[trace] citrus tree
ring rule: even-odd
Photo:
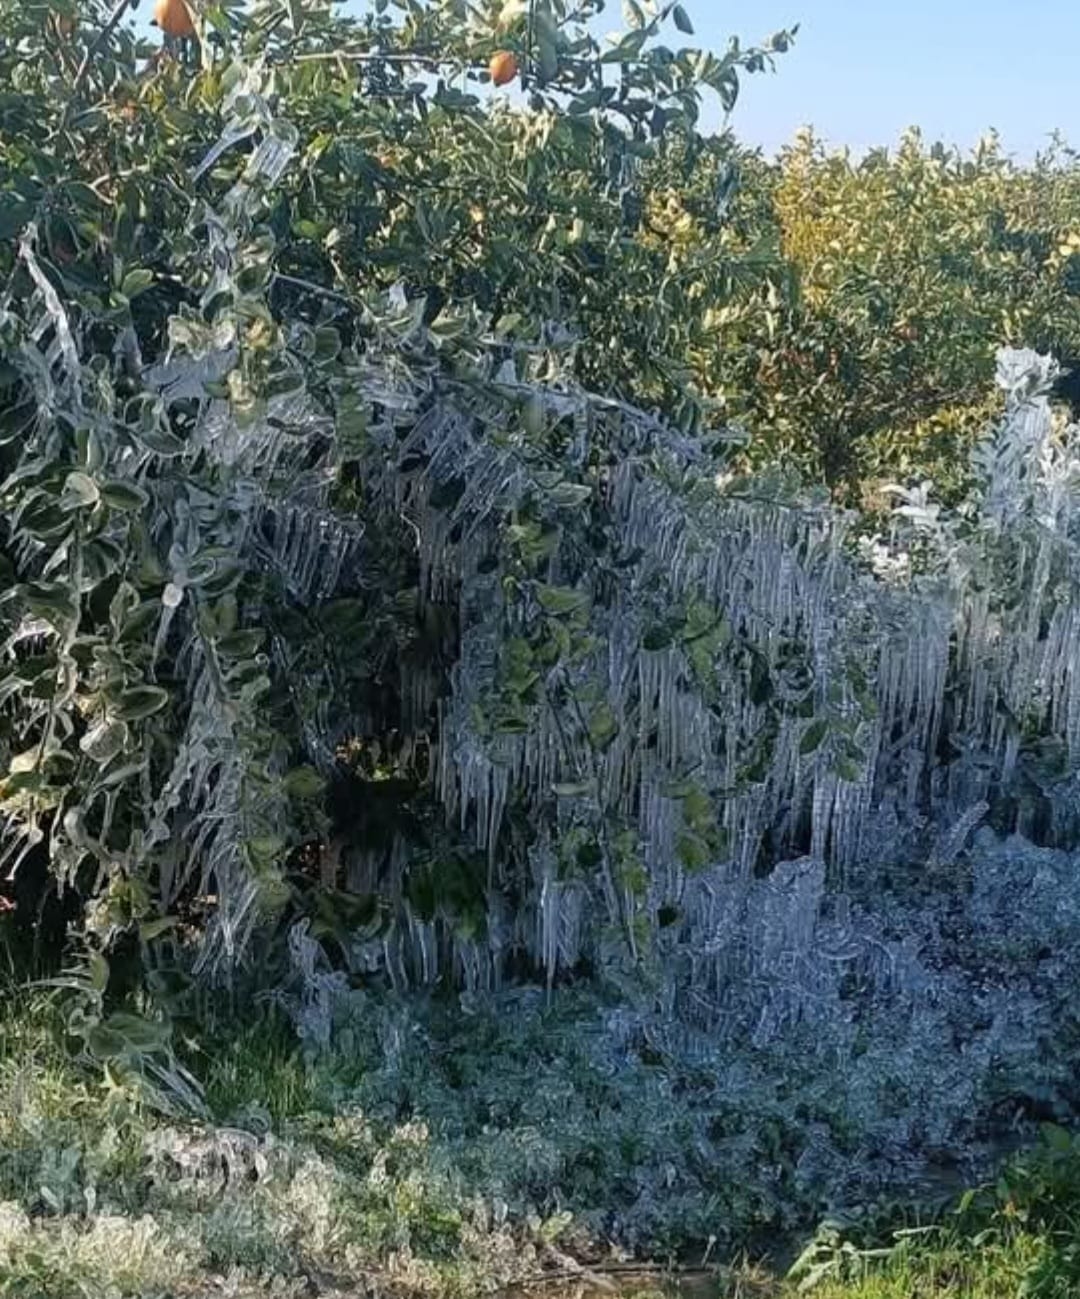
[[[0,430],[3,836],[5,879],[50,875],[78,902],[94,945],[151,944],[214,920],[203,965],[222,969],[294,896],[286,875],[303,841],[325,829],[326,793],[346,737],[369,785],[396,782],[393,815],[430,779],[423,748],[463,620],[435,552],[460,542],[461,523],[417,547],[407,481],[432,453],[399,463],[396,441],[448,382],[458,403],[495,424],[510,417],[536,459],[533,495],[498,508],[531,593],[549,561],[551,511],[579,510],[596,486],[565,481],[566,413],[526,385],[591,383],[614,396],[666,402],[693,428],[702,416],[679,359],[688,319],[665,245],[637,238],[648,200],[644,165],[674,149],[710,157],[695,132],[703,95],[733,106],[741,74],[762,69],[790,38],[714,56],[663,41],[691,30],[681,5],[628,4],[628,29],[605,47],[589,31],[596,4],[377,3],[360,19],[339,19],[323,4],[159,5],[165,45],[138,36],[127,3],[0,4],[0,237],[4,403]],[[576,472],[599,483],[618,446],[589,438],[596,416],[576,397],[573,427],[588,449]],[[491,103],[485,88],[514,74],[526,104]],[[728,255],[702,265],[721,293],[731,276]],[[567,629],[545,632],[546,653],[575,653]],[[337,927],[361,920],[338,895],[329,912]],[[444,513],[461,500],[454,476],[440,487]],[[512,699],[499,705],[499,726],[519,726]],[[455,888],[449,867],[436,879],[436,894]],[[532,689],[526,668],[510,696]]]
[[[728,305],[724,317],[731,334],[745,340],[741,354],[757,375],[743,371],[740,385],[756,435],[759,461],[782,457],[847,494],[864,485],[930,475],[954,495],[961,490],[967,447],[995,408],[987,400],[997,345],[1004,343],[1050,351],[1070,365],[1080,336],[1080,300],[1076,295],[1073,242],[1080,175],[1067,151],[1053,150],[1026,169],[1008,160],[990,135],[970,158],[925,143],[912,131],[892,155],[880,149],[856,163],[844,152],[830,152],[808,131],[784,152],[768,186],[786,277],[757,307]]]
[[[827,889],[880,879],[866,851],[944,860],[993,803],[1003,823],[1016,812],[1016,780],[1072,781],[1077,753],[1072,585],[1076,430],[1060,436],[1045,397],[1054,367],[1028,354],[1004,356],[999,381],[1009,418],[985,440],[970,469],[980,488],[957,519],[921,486],[900,498],[905,531],[856,558],[849,517],[785,472],[787,455],[843,486],[848,462],[825,462],[812,417],[869,441],[929,373],[952,397],[976,360],[926,355],[914,370],[878,336],[871,299],[904,313],[987,309],[948,278],[945,243],[906,225],[871,165],[851,184],[894,222],[889,241],[817,203],[818,180],[792,212],[763,162],[695,132],[702,95],[732,99],[740,72],[764,66],[769,52],[733,47],[720,59],[663,44],[688,18],[678,7],[628,5],[629,28],[608,51],[590,35],[591,8],[403,3],[346,21],[308,4],[198,8],[164,55],[125,26],[126,8],[0,6],[0,210],[5,221],[0,443],[0,792],[5,880],[54,879],[73,898],[91,954],[76,984],[92,1009],[69,1024],[96,1057],[121,1062],[162,1048],[157,1029],[107,1012],[124,953],[159,994],[186,996],[191,979],[292,973],[298,1022],[325,1036],[336,992],[373,972],[399,986],[446,977],[485,990],[512,972],[645,971],[668,1020],[764,1041],[823,1009],[839,1023],[848,986],[873,987],[904,951],[848,928],[856,910],[837,900],[821,950],[810,951]],[[786,386],[799,419],[747,446],[719,417],[785,405],[752,381],[784,335],[828,360],[812,384]],[[1068,237],[1037,258],[1033,288],[1067,282]],[[950,212],[928,161],[913,158],[911,192]],[[839,281],[819,243],[835,221],[849,269]],[[512,70],[528,98],[522,107],[484,99]],[[1009,277],[971,245],[988,293],[1005,294]],[[844,372],[862,351],[897,387]],[[771,472],[745,476],[732,454],[772,457]],[[1056,172],[1031,179],[1032,195],[1069,186]],[[848,186],[849,169],[827,165],[819,186]],[[1057,767],[1028,763],[1045,735]],[[869,285],[850,269],[866,256],[880,280]]]

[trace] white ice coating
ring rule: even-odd
[[[831,508],[703,491],[692,451],[646,416],[577,394],[559,393],[600,444],[619,449],[606,490],[617,522],[615,551],[645,554],[614,591],[575,566],[572,534],[553,559],[553,574],[575,573],[589,594],[599,649],[572,673],[576,687],[598,688],[619,727],[615,739],[593,754],[572,709],[542,701],[526,734],[483,736],[473,727],[477,709],[497,688],[499,657],[512,620],[496,574],[476,572],[499,521],[535,483],[531,469],[505,438],[494,448],[458,410],[428,407],[405,444],[424,466],[411,477],[392,465],[396,497],[414,524],[429,582],[458,587],[463,632],[440,727],[436,789],[456,821],[492,859],[497,884],[514,874],[502,832],[510,793],[523,797],[545,834],[614,817],[635,827],[648,878],[644,898],[632,899],[599,869],[588,884],[561,879],[552,852],[524,876],[529,889],[516,939],[552,977],[589,953],[636,908],[650,941],[684,953],[678,1003],[722,1021],[724,990],[768,975],[773,985],[753,1032],[766,1038],[834,992],[846,965],[888,985],[911,959],[866,932],[837,939],[820,915],[826,888],[856,886],[863,863],[888,860],[925,827],[921,849],[935,867],[953,862],[1016,770],[1023,723],[1063,742],[1071,764],[1080,756],[1077,614],[1062,590],[1075,590],[1079,431],[1056,427],[1046,393],[1053,369],[1040,357],[1003,352],[999,374],[1008,409],[974,453],[982,503],[976,524],[950,530],[925,494],[900,512],[898,537],[931,542],[923,572],[889,584],[853,559],[846,517]],[[659,587],[666,608],[703,600],[768,669],[773,698],[755,697],[747,658],[717,652],[711,693],[703,689],[681,643],[645,648],[648,593]],[[728,845],[725,857],[696,874],[674,864],[684,818],[680,798],[666,792],[689,776],[711,797]],[[577,781],[592,766],[595,788],[550,821],[551,787]],[[470,485],[450,509],[428,505],[433,491],[453,477]],[[807,864],[788,888],[784,854],[808,850]],[[764,736],[766,761],[747,779],[746,760]],[[824,741],[812,745],[807,734],[824,714],[831,720]],[[657,920],[664,905],[677,908],[679,919],[666,930]],[[451,959],[450,966],[468,981],[473,962]],[[810,715],[774,703],[811,700]],[[842,731],[852,745],[840,762],[835,740]],[[752,877],[772,860],[767,889]],[[732,951],[751,953],[736,973]]]
[[[401,986],[451,977],[478,991],[497,986],[510,960],[535,962],[551,980],[583,959],[605,962],[615,950],[663,955],[663,999],[687,1024],[739,1028],[764,1042],[793,1022],[838,1012],[843,976],[916,995],[924,975],[902,943],[883,940],[850,902],[863,872],[920,845],[934,868],[952,864],[1020,766],[1031,734],[1061,744],[1066,783],[1080,758],[1080,570],[1076,505],[1080,480],[1080,430],[1056,424],[1046,394],[1054,369],[1043,357],[1005,350],[997,374],[1008,408],[973,453],[980,496],[963,520],[942,514],[924,489],[901,492],[891,578],[859,562],[848,516],[822,502],[785,497],[765,484],[716,486],[703,448],[653,416],[565,384],[520,381],[509,361],[469,384],[409,363],[385,340],[358,357],[349,380],[373,412],[364,491],[376,507],[364,524],[414,539],[423,600],[458,605],[458,654],[445,683],[420,668],[401,682],[406,726],[421,728],[439,699],[431,792],[487,862],[486,924],[464,928],[445,905],[422,921],[405,900],[409,847],[397,842],[387,860],[354,862],[351,888],[379,893],[391,920],[382,933],[357,936],[353,961]],[[236,338],[209,334],[200,344],[177,348],[143,376],[161,404],[197,401],[200,413],[189,441],[175,453],[214,472],[216,492],[177,492],[151,530],[171,527],[168,581],[183,592],[205,544],[278,578],[294,605],[308,609],[363,581],[361,528],[330,508],[339,455],[332,418],[302,387],[241,420],[223,398],[207,392],[236,362]],[[250,836],[245,715],[228,703],[212,647],[190,629],[178,663],[186,675],[186,724],[170,774],[146,798],[150,819],[138,849],[160,859],[162,900],[174,899],[192,879],[220,898],[202,964],[216,969],[245,948],[259,915],[259,890],[243,847]],[[481,724],[498,692],[507,645],[526,615],[507,595],[502,542],[510,515],[529,498],[549,501],[561,472],[607,515],[610,555],[638,557],[615,570],[592,563],[579,525],[588,504],[549,513],[556,537],[548,580],[584,594],[593,647],[574,661],[547,667],[525,730],[497,732]],[[234,291],[243,229],[295,150],[295,133],[271,116],[250,84],[202,171],[251,134],[260,140],[220,213],[202,213],[210,244],[204,302]],[[20,362],[43,415],[84,405],[78,342],[55,290],[37,262],[33,230],[19,252],[32,285]],[[325,700],[303,717],[300,730],[312,760],[325,771],[347,719],[336,715],[328,675]],[[526,398],[569,431],[561,463],[539,457],[517,414]],[[1053,804],[1053,829],[1074,834],[1080,813],[1074,782]],[[695,608],[708,613],[703,639],[655,628]],[[314,981],[318,969],[307,933],[297,931],[293,958]],[[592,743],[584,704],[611,719],[606,744]],[[596,849],[584,868],[561,851],[576,833]],[[278,637],[268,667],[289,681],[290,650]],[[191,617],[184,599],[162,623],[162,638]],[[707,844],[708,861],[682,850],[692,836]],[[913,577],[907,550],[917,541],[925,558]]]

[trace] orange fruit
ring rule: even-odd
[[[502,50],[495,53],[492,57],[489,64],[489,73],[495,86],[500,87],[511,83],[518,75],[518,64],[515,55],[510,51]]]
[[[183,0],[157,0],[154,11],[154,20],[160,29],[167,35],[174,38],[187,38],[195,35],[195,27],[187,3]]]

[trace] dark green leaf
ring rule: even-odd
[[[127,728],[123,723],[103,720],[95,724],[80,740],[80,750],[98,764],[105,765],[123,751],[127,742]]]
[[[800,753],[804,755],[813,753],[820,746],[828,731],[828,723],[823,719],[818,719],[813,722],[804,732],[800,742]]]
[[[672,17],[676,27],[681,32],[687,35],[694,35],[694,27],[687,13],[681,4],[676,4],[672,12]]]
[[[541,586],[536,593],[539,602],[546,612],[556,616],[561,616],[576,612],[585,607],[588,602],[587,593],[570,588],[550,586]]]
[[[259,651],[265,640],[265,633],[260,629],[255,628],[235,631],[223,636],[215,642],[218,652],[225,658],[237,659],[253,657]]]
[[[113,705],[111,711],[116,718],[123,721],[135,721],[144,719],[162,710],[168,705],[170,698],[169,692],[161,687],[144,685],[131,688],[122,692]]]
[[[65,629],[79,620],[79,603],[77,595],[69,586],[58,582],[41,582],[29,584],[22,588],[27,606],[32,615],[43,620],[60,629]]]
[[[326,791],[326,782],[312,766],[303,766],[290,771],[284,778],[285,789],[290,797],[302,800],[315,798],[321,796]]]
[[[149,494],[140,486],[127,480],[114,480],[102,481],[99,486],[101,500],[111,509],[122,512],[135,512],[143,509],[149,504]]]

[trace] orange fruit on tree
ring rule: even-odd
[[[489,73],[495,86],[500,87],[511,83],[517,76],[519,70],[517,60],[513,52],[505,50],[495,52],[489,63]]]
[[[167,35],[174,38],[187,38],[195,35],[195,28],[189,8],[185,0],[157,0],[154,11],[154,20],[161,30]]]

